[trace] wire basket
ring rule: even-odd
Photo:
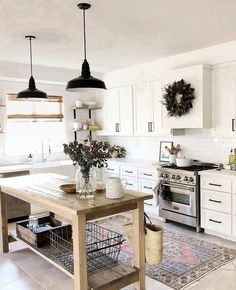
[[[88,271],[92,272],[104,267],[107,267],[117,262],[123,240],[123,236],[120,234],[109,229],[105,228],[93,223],[86,223],[87,251],[87,263]],[[71,273],[74,273],[73,243],[69,236],[65,238],[65,232],[63,238],[58,228],[56,232],[52,229],[50,232],[51,256],[51,259]]]

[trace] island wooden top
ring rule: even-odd
[[[60,189],[60,185],[68,183],[68,177],[51,173],[46,174],[39,174],[2,179],[0,181],[1,191],[30,203],[34,203],[44,208],[49,211],[51,211],[69,218],[73,215],[77,215],[82,213],[86,214],[88,220],[101,217],[103,211],[106,211],[106,215],[113,214],[115,208],[128,208],[132,209],[132,204],[134,209],[137,202],[152,198],[152,195],[139,192],[126,190],[123,198],[115,199],[108,199],[105,197],[105,193],[97,193],[94,199],[86,200],[81,200],[77,199],[75,194],[66,194]]]

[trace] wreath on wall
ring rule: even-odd
[[[192,103],[195,98],[194,91],[196,90],[190,86],[192,85],[187,83],[182,79],[179,81],[175,81],[171,84],[169,84],[164,88],[165,92],[163,96],[164,101],[162,101],[163,105],[165,105],[168,112],[168,116],[173,117],[179,117],[188,113],[193,106]]]

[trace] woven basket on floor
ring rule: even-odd
[[[145,251],[146,263],[151,264],[156,264],[161,263],[163,254],[163,230],[162,226],[158,225],[150,224],[146,224],[145,245]],[[123,226],[123,232],[127,237],[130,241],[132,245],[133,228],[133,225],[130,223]]]

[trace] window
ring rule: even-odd
[[[62,96],[48,96],[48,99],[38,100],[34,101],[28,100],[17,100],[16,94],[8,94],[8,99],[7,108],[8,116],[7,114],[8,119],[12,119],[16,120],[27,119],[31,121],[62,121],[63,117],[62,110],[62,104],[63,100]]]
[[[44,149],[44,153],[57,152],[62,152],[62,145],[65,141],[65,128],[63,112],[63,96],[51,96],[47,99],[42,101],[21,100],[17,100],[16,94],[7,94],[7,129],[5,150],[6,154],[15,155],[41,154],[43,147]]]

